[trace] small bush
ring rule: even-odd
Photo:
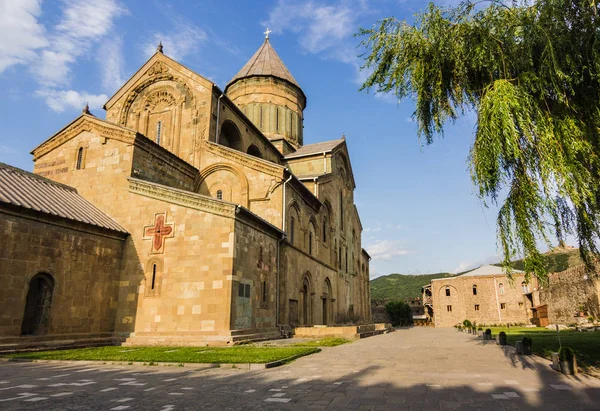
[[[479,328],[476,330],[481,331],[483,330],[482,327],[477,327]]]
[[[463,321],[463,325],[467,328],[471,327],[472,325],[472,323],[467,319],[466,319]]]
[[[574,350],[569,347],[562,347],[559,349],[559,353],[560,361],[572,361],[575,355]]]
[[[593,316],[588,316],[587,320],[588,320],[589,323],[594,323],[595,319]]]
[[[486,336],[487,335],[490,335],[491,337],[492,332],[490,328],[487,328],[485,331]]]
[[[409,305],[401,301],[396,301],[392,302],[388,302],[385,306],[386,311],[389,315],[393,325],[396,326],[401,326],[412,325],[412,311]]]
[[[501,337],[505,337],[504,338],[506,337],[506,333],[503,331],[499,333],[500,338]]]
[[[522,342],[524,346],[532,347],[532,339],[529,337],[523,337]]]

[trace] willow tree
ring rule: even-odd
[[[469,157],[472,179],[482,200],[500,204],[497,222],[498,239],[505,268],[515,256],[524,256],[526,272],[542,279],[546,278],[544,263],[537,245],[541,239],[550,245],[553,239],[562,241],[569,233],[577,238],[582,258],[592,269],[600,231],[600,139],[600,30],[599,9],[594,0],[540,0],[525,2],[464,2],[455,7],[442,8],[430,4],[426,10],[416,15],[413,24],[391,18],[377,22],[372,29],[361,29],[358,34],[365,48],[363,69],[373,71],[361,88],[396,95],[399,99],[412,98],[417,102],[414,114],[420,136],[429,144],[442,133],[445,125],[472,110],[477,116],[474,140]]]

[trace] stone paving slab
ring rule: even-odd
[[[331,348],[277,368],[254,371],[235,369],[190,369],[178,367],[166,367],[88,364],[0,363],[0,410],[7,410],[214,410],[280,410],[327,409],[350,410],[528,410],[600,410],[600,380],[582,375],[567,377],[550,369],[548,361],[535,357],[520,358],[513,351],[450,329],[412,328],[378,336]]]

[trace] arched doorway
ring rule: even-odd
[[[41,273],[36,275],[31,279],[27,296],[25,311],[22,324],[22,335],[41,335],[47,332],[48,323],[54,286],[54,280],[49,274]]]
[[[308,326],[312,325],[311,294],[312,294],[311,287],[310,279],[308,273],[304,277],[301,291],[302,297],[302,324]]]
[[[248,148],[247,153],[248,154],[259,158],[263,158],[262,154],[259,148],[255,145],[252,145]]]
[[[332,299],[332,291],[331,284],[329,278],[326,278],[324,283],[322,299],[322,324],[327,325],[330,323],[331,309],[330,310]]]

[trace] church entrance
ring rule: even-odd
[[[41,335],[46,333],[50,312],[54,283],[53,279],[50,275],[41,273],[33,277],[29,284],[29,288],[27,296],[24,316],[22,326],[22,335]]]

